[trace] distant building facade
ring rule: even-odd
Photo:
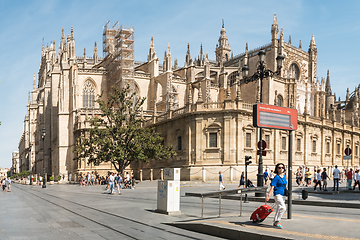
[[[12,175],[20,173],[19,170],[20,170],[19,163],[19,151],[13,151],[12,156],[12,166],[10,170]]]
[[[10,170],[7,168],[1,168],[0,166],[0,179],[8,178],[7,177],[7,172]]]
[[[75,40],[73,28],[70,35],[66,38],[63,30],[58,50],[56,52],[55,41],[42,49],[42,55],[37,82],[34,75],[34,86],[29,98],[23,132],[19,144],[19,171],[30,169],[35,173],[43,172],[43,160],[47,174],[63,175],[74,178],[75,174],[95,170],[101,173],[113,170],[111,165],[103,164],[99,166],[87,165],[85,160],[75,160],[73,150],[76,137],[90,125],[86,118],[99,114],[98,106],[94,101],[97,95],[102,93],[105,100],[112,86],[123,86],[129,83],[139,97],[147,97],[143,109],[143,116],[148,120],[145,126],[155,126],[157,131],[163,136],[165,145],[172,144],[178,154],[174,159],[132,164],[130,167],[138,177],[141,169],[144,178],[148,178],[150,173],[166,167],[179,167],[183,170],[181,178],[185,180],[202,179],[207,170],[206,179],[215,178],[218,170],[229,171],[230,178],[237,179],[244,166],[244,155],[251,155],[255,160],[259,134],[252,124],[252,105],[260,100],[260,81],[244,84],[241,69],[245,64],[249,66],[251,75],[255,72],[259,62],[257,54],[261,49],[266,51],[266,66],[274,72],[277,68],[275,59],[280,52],[285,56],[284,65],[280,74],[263,80],[263,103],[298,109],[298,129],[294,134],[293,166],[330,167],[335,165],[344,166],[359,166],[359,87],[352,92],[348,90],[345,100],[337,100],[331,89],[329,70],[326,77],[319,79],[317,75],[317,47],[313,35],[307,51],[303,50],[300,43],[298,47],[293,46],[290,37],[288,42],[284,41],[283,30],[279,30],[275,14],[271,30],[271,42],[252,50],[248,50],[247,43],[244,53],[233,56],[223,23],[215,50],[216,61],[210,61],[201,46],[199,56],[192,58],[188,44],[184,65],[180,68],[176,59],[173,63],[169,45],[165,52],[162,65],[156,54],[153,37],[151,41],[147,61],[143,63],[134,61],[134,28],[127,26],[104,27],[103,42],[104,59],[99,57],[96,42],[92,58],[88,57],[85,50],[82,57],[75,56]],[[262,138],[267,142],[267,154],[263,159],[265,167],[271,167],[280,162],[287,163],[288,149],[288,131],[264,129]],[[353,148],[353,157],[349,162],[343,159],[343,150],[347,147]],[[43,129],[45,129],[45,137],[43,141]],[[256,163],[251,167],[256,170]]]

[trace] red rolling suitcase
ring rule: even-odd
[[[259,221],[260,222],[264,221],[269,214],[273,212],[273,208],[271,206],[267,205],[262,205],[256,209],[252,214],[250,218],[253,222],[254,223]]]

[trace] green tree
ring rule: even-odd
[[[172,146],[164,147],[162,137],[152,128],[141,127],[145,120],[141,115],[141,108],[146,98],[137,98],[136,93],[131,91],[129,85],[125,88],[121,89],[113,88],[106,101],[100,96],[96,101],[99,105],[102,114],[89,119],[90,128],[83,131],[77,139],[74,151],[76,154],[76,159],[86,159],[88,164],[92,163],[95,165],[105,162],[110,162],[117,171],[121,172],[130,164],[137,161],[146,162],[152,159],[156,160],[161,159],[168,159],[177,154],[172,150]]]

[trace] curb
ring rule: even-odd
[[[191,231],[209,235],[218,237],[226,239],[232,239],[236,240],[240,239],[263,240],[281,240],[294,239],[292,238],[276,236],[272,236],[267,234],[259,233],[248,231],[217,226],[208,224],[200,223],[164,223],[167,225]]]

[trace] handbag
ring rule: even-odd
[[[288,197],[290,195],[288,189],[287,190],[286,185],[281,177],[279,175],[279,177],[282,181],[285,187],[284,196]]]

